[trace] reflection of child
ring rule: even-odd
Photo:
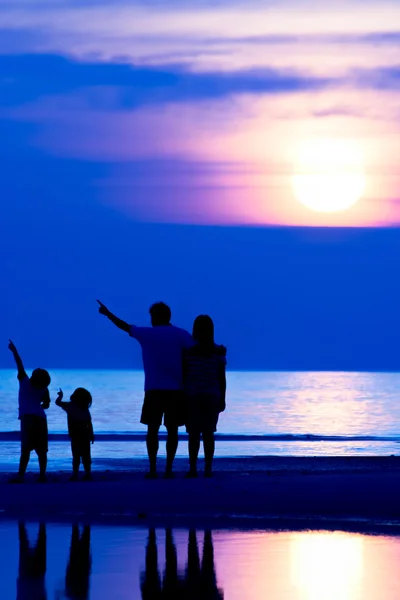
[[[94,442],[94,436],[91,415],[89,409],[92,403],[92,397],[89,391],[83,388],[77,388],[70,397],[70,402],[62,402],[63,394],[61,388],[58,394],[55,404],[67,412],[68,418],[68,431],[71,441],[71,446],[73,461],[73,472],[71,480],[77,481],[81,459],[83,464],[85,472],[84,480],[90,480],[91,476],[91,451],[90,444]]]
[[[8,346],[14,357],[18,369],[19,391],[19,418],[21,425],[21,452],[18,476],[11,480],[16,483],[23,481],[30,458],[30,454],[33,449],[38,456],[40,471],[40,481],[44,481],[47,467],[48,435],[47,420],[45,411],[50,405],[50,398],[48,388],[51,380],[48,372],[43,369],[35,369],[29,378],[24,368],[22,360],[13,342],[10,340]]]
[[[19,522],[18,526],[19,534],[19,561],[17,585],[17,600],[47,600],[46,586],[45,581],[47,562],[47,543],[46,526],[43,522],[39,524],[38,536],[35,544],[30,544],[25,524],[24,522]]]

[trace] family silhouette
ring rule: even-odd
[[[140,422],[147,426],[146,445],[149,462],[149,469],[145,477],[151,479],[157,478],[157,458],[159,446],[159,430],[162,424],[167,428],[165,479],[174,477],[173,465],[178,445],[178,428],[185,425],[188,435],[189,469],[185,477],[192,478],[198,477],[197,464],[200,445],[203,439],[205,460],[204,477],[211,477],[215,446],[215,434],[220,413],[226,409],[226,348],[214,342],[214,323],[209,315],[199,315],[194,321],[192,333],[171,324],[171,309],[163,302],[154,303],[149,309],[151,326],[143,327],[128,323],[111,312],[102,302],[98,300],[99,312],[117,327],[139,343],[141,347],[145,380],[144,387],[144,397]],[[15,483],[23,483],[32,450],[37,453],[40,468],[39,481],[43,483],[46,479],[48,444],[48,430],[46,412],[50,406],[49,386],[51,382],[49,371],[40,368],[34,369],[30,377],[26,373],[22,360],[14,343],[10,339],[9,348],[15,359],[19,384],[18,404],[21,435],[21,450],[18,474],[10,480]],[[72,457],[72,481],[77,481],[81,462],[85,471],[84,480],[91,480],[91,445],[95,441],[91,413],[92,395],[85,387],[78,387],[67,402],[63,400],[63,391],[59,390],[55,404],[66,412]]]

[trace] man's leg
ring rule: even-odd
[[[149,461],[150,467],[148,475],[151,478],[156,476],[156,470],[157,456],[159,445],[159,441],[158,436],[159,426],[153,424],[148,426],[146,441],[147,450]]]
[[[167,428],[167,434],[166,451],[167,457],[165,474],[167,477],[172,475],[172,471],[173,463],[176,453],[178,445],[178,425],[168,425]]]

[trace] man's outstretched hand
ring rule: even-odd
[[[99,305],[99,313],[105,316],[108,316],[110,312],[104,304],[99,300],[97,300],[97,301]]]
[[[11,352],[14,353],[17,351],[16,348],[15,344],[13,343],[11,339],[9,339],[9,342],[8,347]]]

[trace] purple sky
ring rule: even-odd
[[[191,223],[321,225],[392,225],[400,222],[398,205],[400,141],[400,4],[394,0],[361,2],[354,0],[326,4],[300,0],[263,3],[244,1],[195,2],[191,7],[176,1],[130,2],[82,2],[43,0],[1,0],[0,5],[0,93],[0,120],[32,126],[25,144],[53,156],[106,164],[105,174],[92,182],[101,200],[140,220]],[[332,214],[317,213],[300,204],[292,187],[299,157],[310,140],[335,141],[346,151],[349,147],[359,154],[365,183],[362,198],[348,211]]]

